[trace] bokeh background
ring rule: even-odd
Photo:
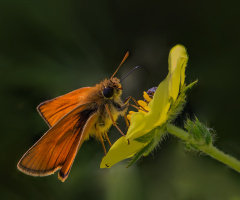
[[[194,115],[216,131],[216,147],[240,159],[240,133],[239,129],[240,99],[239,75],[240,71],[239,52],[240,40],[239,21],[240,17],[239,6],[236,0],[222,1],[192,1],[188,0],[178,1],[124,1],[96,0],[92,1],[80,0],[37,1],[21,0],[0,0],[0,64],[1,126],[0,152],[1,160],[0,199],[102,199],[112,200],[129,199],[206,200],[211,199],[226,200],[240,200],[240,174],[211,158],[186,151],[183,143],[173,136],[169,136],[153,154],[140,160],[136,165],[126,169],[127,162],[122,162],[109,169],[100,169],[99,165],[104,154],[100,143],[93,140],[84,143],[77,156],[68,179],[63,183],[57,179],[57,174],[42,178],[28,176],[18,171],[16,165],[21,156],[47,131],[48,127],[38,114],[35,108],[39,103],[84,86],[92,86],[113,73],[127,51],[130,51],[130,55],[116,76],[121,78],[137,65],[145,66],[152,75],[154,83],[143,69],[136,70],[123,83],[124,90],[123,99],[130,95],[137,99],[142,98],[142,92],[159,83],[167,76],[167,62],[169,50],[176,44],[182,44],[187,47],[190,59],[187,70],[187,83],[199,79],[198,85],[188,92],[188,103],[184,112],[176,121],[179,126],[183,126],[183,120]],[[121,135],[112,127],[109,132],[112,142]],[[119,120],[119,123],[124,130],[123,120]]]

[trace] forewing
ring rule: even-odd
[[[89,132],[89,131],[93,125],[96,121],[98,114],[96,111],[95,113],[90,116],[85,124],[85,125],[81,131],[81,134],[78,134],[76,139],[71,148],[66,159],[65,160],[64,164],[58,174],[58,178],[63,182],[65,181],[68,176],[72,166],[74,160],[76,156],[77,152],[78,151],[86,136]]]
[[[96,113],[97,108],[92,104],[85,104],[76,108],[72,111],[66,115],[38,140],[24,155],[21,159],[18,164],[18,169],[23,172],[35,176],[44,176],[49,175],[53,173],[57,170],[61,168],[67,162],[69,166],[69,158],[72,163],[80,146],[79,146],[83,141],[86,135],[86,132],[83,136],[83,131],[86,126],[88,127],[92,125],[96,117]],[[68,174],[70,170],[71,164],[67,173]],[[91,118],[91,124],[88,123]]]
[[[80,105],[88,103],[88,97],[91,92],[92,87],[85,87],[73,91],[64,95],[58,97],[48,101],[46,101],[40,104],[37,108],[40,114],[44,119],[49,126],[50,127],[54,126],[61,118],[70,112],[75,108]]]

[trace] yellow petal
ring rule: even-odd
[[[142,100],[139,100],[138,103],[140,106],[145,107],[147,106],[147,103]]]
[[[169,72],[172,73],[173,73],[176,68],[177,66],[178,68],[179,63],[179,59],[183,59],[182,58],[185,60],[188,60],[188,57],[187,52],[185,47],[181,45],[177,45],[173,47],[170,51],[168,62],[169,64]]]
[[[185,69],[187,64],[188,58],[186,50],[184,46],[180,45],[177,45],[171,49],[169,56],[169,75],[168,73],[169,79],[169,93],[170,95],[173,99],[175,101],[177,97],[179,92],[179,88],[180,84],[183,85],[185,80]]]
[[[146,111],[141,110],[137,110],[139,111],[137,112],[146,113]]]
[[[131,157],[146,145],[146,144],[135,141],[136,140],[130,141],[130,143],[129,145],[127,139],[123,136],[117,140],[112,146],[106,156],[104,156],[100,165],[100,168],[109,168],[115,164],[123,160]]]
[[[130,125],[127,133],[126,136],[127,139],[132,140],[141,136],[145,134],[146,129],[146,125],[147,125],[143,120],[145,119],[146,113],[147,112],[136,112],[138,113],[134,113],[131,118],[131,123]]]
[[[185,70],[187,65],[187,61],[189,60],[184,60],[183,63],[181,71],[181,85],[182,87],[185,82]]]
[[[147,103],[142,100],[139,100],[138,103],[141,107],[148,111],[149,111],[149,107],[148,107]]]
[[[149,102],[153,99],[151,98],[150,98],[148,94],[144,91],[143,94],[144,99],[148,102]]]
[[[131,120],[131,115],[136,112],[132,111],[129,111],[129,115],[128,113],[127,118],[130,122]]]
[[[128,120],[131,121],[131,114],[128,114],[127,117]]]
[[[170,106],[170,102],[169,85],[169,74],[166,79],[160,83],[154,95],[153,99],[149,104],[150,111],[149,114],[151,116],[152,124],[153,128],[152,129],[156,127],[156,126],[160,126],[166,122],[167,120],[167,114],[169,110]]]

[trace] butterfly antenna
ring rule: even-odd
[[[124,62],[128,57],[129,55],[129,53],[128,50],[120,64],[119,65],[117,69],[111,77],[111,79],[112,79],[119,69]]]
[[[154,86],[154,81],[149,71],[146,67],[141,66],[137,66],[131,70],[127,75],[120,80],[120,83],[126,78],[134,71],[139,68],[141,68],[145,69],[149,76]]]

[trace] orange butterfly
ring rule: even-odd
[[[59,97],[42,103],[37,108],[37,109],[50,128],[23,156],[18,163],[17,168],[24,173],[34,176],[46,176],[52,174],[59,169],[58,177],[63,183],[68,176],[74,160],[78,151],[85,140],[89,139],[90,136],[100,140],[106,155],[106,150],[103,141],[105,138],[111,144],[106,133],[112,124],[117,127],[120,133],[124,135],[115,122],[120,115],[124,116],[128,108],[128,103],[129,97],[124,103],[121,99],[122,89],[120,80],[114,76],[129,54],[128,51],[117,69],[110,79],[106,79],[92,87],[87,87],[81,88]]]

